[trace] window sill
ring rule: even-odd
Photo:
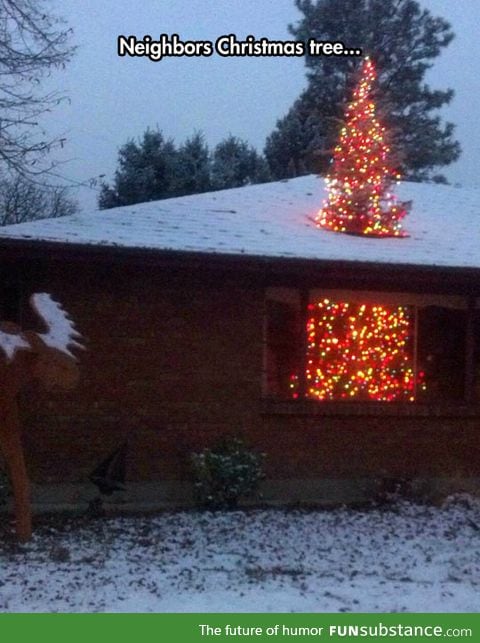
[[[262,399],[262,415],[308,416],[351,416],[438,417],[480,417],[480,404],[476,403],[468,404],[463,402],[453,403],[410,403],[394,402],[390,403],[384,402],[338,402],[334,401],[320,402],[313,400],[284,400],[266,398]]]

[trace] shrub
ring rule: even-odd
[[[376,480],[375,490],[373,500],[373,505],[380,507],[388,507],[406,501],[420,501],[420,494],[415,491],[414,481],[409,478],[382,477]]]
[[[192,454],[192,460],[195,494],[198,502],[203,506],[213,509],[230,509],[236,507],[240,499],[252,497],[258,489],[259,482],[264,478],[263,471],[263,462],[266,454],[260,454],[250,450],[239,438],[227,438],[212,449],[205,449],[199,453]]]

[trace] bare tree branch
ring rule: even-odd
[[[25,178],[21,174],[11,179],[0,181],[0,226],[21,223],[38,219],[58,217],[73,214],[78,210],[77,204],[69,195],[68,188],[39,183]]]
[[[40,174],[53,167],[54,163],[47,159],[49,152],[60,143],[48,137],[39,125],[39,118],[60,103],[65,97],[55,92],[42,93],[40,89],[41,83],[55,68],[63,68],[75,50],[69,43],[71,32],[60,19],[46,12],[44,0],[0,0],[0,172],[18,174],[24,177]]]

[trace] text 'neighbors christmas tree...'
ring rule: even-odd
[[[375,67],[371,59],[367,58],[363,62],[359,81],[354,91],[353,99],[346,109],[345,124],[341,132],[339,141],[334,151],[331,170],[326,179],[328,191],[328,200],[315,218],[318,226],[329,230],[351,234],[381,237],[402,237],[407,236],[400,223],[407,212],[407,204],[398,202],[390,189],[393,182],[400,178],[398,172],[389,162],[390,149],[386,139],[386,131],[376,118],[372,92],[376,77]]]

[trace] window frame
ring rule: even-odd
[[[476,396],[477,376],[478,365],[475,360],[475,354],[480,348],[476,344],[476,334],[477,315],[480,310],[480,298],[470,295],[462,295],[400,292],[376,290],[354,290],[327,288],[270,287],[265,289],[265,302],[280,296],[299,306],[300,325],[303,330],[299,343],[300,347],[298,399],[273,394],[268,391],[269,374],[266,354],[269,343],[267,328],[267,305],[265,305],[264,328],[264,343],[262,393],[264,412],[282,412],[286,414],[341,415],[369,415],[378,416],[399,415],[424,417],[434,415],[471,417],[480,415],[480,397]],[[462,397],[453,401],[424,401],[420,400],[387,402],[363,400],[315,400],[306,396],[307,385],[306,378],[308,304],[319,297],[323,297],[346,301],[364,301],[365,297],[374,299],[376,303],[411,306],[415,310],[414,365],[415,375],[418,371],[418,308],[436,305],[436,306],[466,311],[465,329],[464,384]]]

